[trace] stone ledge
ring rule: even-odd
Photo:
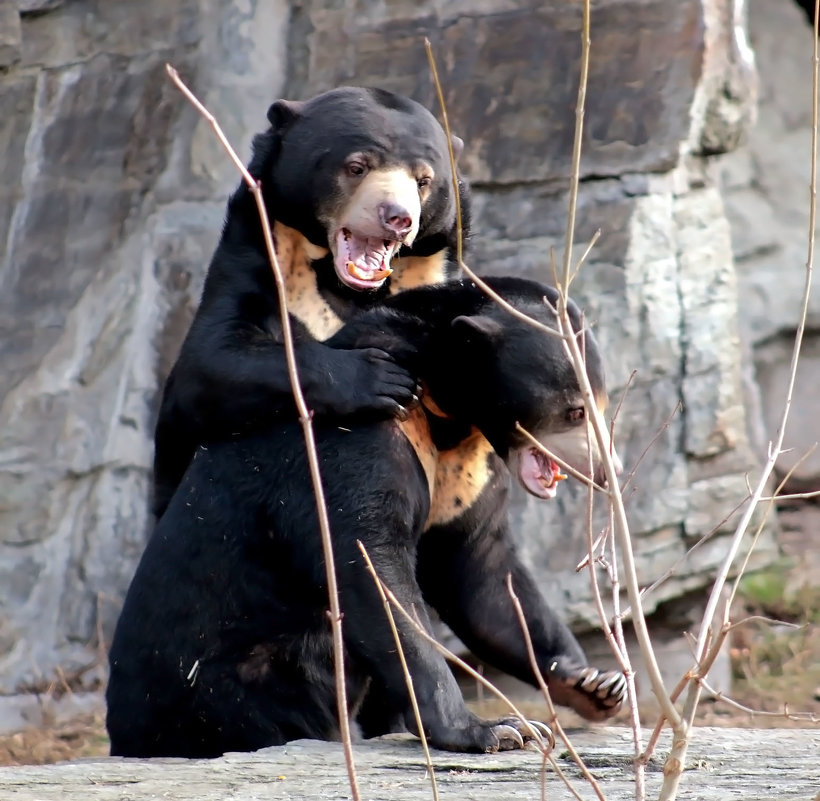
[[[219,759],[204,761],[173,759],[144,760],[92,759],[47,766],[31,766],[0,769],[0,793],[5,801],[108,801],[142,798],[173,798],[179,801],[282,799],[338,799],[350,797],[340,744],[304,740],[250,754],[229,754]],[[679,798],[714,801],[740,797],[746,801],[778,801],[816,798],[818,787],[817,755],[820,751],[820,730],[760,730],[703,728],[696,730]],[[540,796],[540,755],[528,751],[491,755],[469,755],[432,752],[441,799],[486,800],[490,791],[495,799],[534,798]],[[372,800],[415,801],[432,798],[421,747],[410,737],[390,737],[356,746],[355,755],[362,799]],[[572,741],[594,772],[607,799],[629,799],[635,797],[629,756],[631,736],[627,729],[603,728],[573,734]],[[551,771],[547,775],[548,796],[553,801],[564,801],[573,797]],[[662,779],[660,762],[651,765],[647,775],[647,798],[655,798]],[[566,758],[560,758],[561,765],[584,796],[592,797],[577,781],[577,768]],[[671,740],[667,734],[662,741],[661,756]]]

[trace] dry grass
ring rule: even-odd
[[[106,755],[110,749],[102,715],[89,715],[79,717],[54,727],[31,728],[11,734],[0,736],[0,766],[32,764],[47,764],[84,757]]]
[[[745,597],[741,600],[747,614],[759,615],[791,625],[780,625],[776,623],[750,622],[737,630],[731,644],[731,653],[735,687],[734,694],[739,701],[755,709],[777,711],[787,706],[790,711],[811,712],[820,720],[820,585],[793,584],[794,571],[786,567],[748,577],[744,585]],[[754,716],[751,724],[758,726],[804,726],[812,724]]]

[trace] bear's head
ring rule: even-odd
[[[456,209],[447,138],[441,126],[427,109],[410,99],[379,89],[341,87],[306,101],[275,101],[267,113],[271,128],[256,138],[250,172],[261,181],[268,208],[277,220],[299,231],[314,245],[331,251],[336,273],[343,284],[357,290],[377,289],[391,273],[390,262],[396,254],[428,256],[444,249],[454,238]],[[453,151],[458,156],[463,144],[453,136]]]
[[[517,422],[565,464],[603,484],[601,456],[583,397],[563,340],[557,333],[557,291],[551,287],[518,278],[487,279],[490,284],[517,309],[556,333],[552,335],[521,320],[490,299],[476,312],[453,318],[443,351],[450,352],[436,363],[446,366],[425,376],[432,397],[443,412],[468,420],[480,430],[528,492],[542,499],[555,497],[557,484],[564,476],[559,465],[531,443],[516,427]],[[597,406],[603,413],[608,403],[602,358],[595,339],[575,303],[570,300],[567,308],[575,336],[585,356],[586,370]],[[620,460],[612,448],[617,473],[621,470]]]

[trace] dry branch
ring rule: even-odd
[[[400,637],[390,605],[382,584],[366,549],[361,541],[357,540],[358,547],[361,552],[378,591],[393,635],[413,710],[417,728],[424,753],[431,784],[431,789],[434,801],[439,801],[438,789],[431,757],[414,687],[413,679],[408,667]]]
[[[332,633],[338,717],[353,800],[358,801],[360,797],[354,762],[348,716],[343,657],[342,618],[339,601],[332,542],[310,413],[304,398],[298,376],[293,337],[287,305],[286,288],[275,249],[270,223],[261,190],[261,185],[248,171],[225,136],[216,119],[183,82],[175,69],[168,63],[165,69],[174,83],[210,125],[255,199],[263,231],[266,248],[277,290],[283,331],[283,341],[289,377],[305,440],[309,468],[315,497],[325,564],[330,608],[329,616]]]
[[[506,580],[507,588],[515,609],[526,645],[530,665],[542,694],[549,713],[548,724],[554,728],[566,746],[571,757],[578,766],[585,779],[589,782],[600,801],[606,801],[597,782],[570,741],[558,719],[555,707],[552,701],[548,686],[538,665],[524,611],[512,584],[512,577],[508,572]]]

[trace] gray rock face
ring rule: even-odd
[[[197,301],[205,269],[222,225],[224,198],[236,180],[193,112],[165,76],[165,61],[173,62],[219,111],[236,146],[248,153],[249,136],[264,125],[266,104],[281,91],[280,42],[286,17],[282,3],[251,3],[240,13],[228,2],[190,2],[172,7],[159,0],[131,9],[104,3],[91,16],[78,4],[68,4],[50,14],[23,17],[21,66],[0,77],[3,110],[0,139],[5,157],[0,165],[0,239],[5,245],[0,268],[0,360],[3,366],[0,408],[0,693],[49,684],[58,664],[72,683],[94,682],[96,632],[110,633],[147,533],[152,433],[158,387],[169,369]]]
[[[570,163],[579,64],[581,7],[560,2],[491,3],[456,2],[424,4],[403,0],[388,5],[366,5],[353,19],[346,7],[330,2],[308,2],[292,42],[307,40],[307,46],[296,52],[293,87],[302,96],[341,82],[377,81],[380,86],[415,97],[433,109],[436,103],[425,51],[419,44],[428,36],[437,56],[449,114],[467,144],[463,166],[472,181],[494,185],[567,179]],[[596,7],[591,30],[596,52],[590,66],[583,172],[589,176],[670,170],[677,162],[681,137],[688,132],[689,112],[701,73],[703,49],[702,10],[699,2],[609,2]]]
[[[719,161],[728,217],[732,228],[741,306],[741,333],[749,348],[753,349],[756,379],[762,401],[764,428],[758,435],[764,442],[773,438],[781,419],[789,365],[804,286],[808,245],[811,132],[811,79],[812,31],[797,3],[775,3],[753,0],[750,4],[750,37],[757,54],[760,71],[760,104],[758,124],[750,133],[747,147]],[[807,318],[807,339],[784,445],[791,450],[778,461],[778,472],[783,477],[794,467],[789,486],[802,491],[820,489],[820,452],[816,451],[801,461],[809,447],[820,440],[820,417],[817,413],[816,389],[820,383],[820,336],[820,282],[815,271]]]
[[[580,47],[580,9],[567,3],[455,2],[360,4],[355,15],[331,0],[304,3],[146,0],[141,4],[25,2],[0,5],[0,84],[0,242],[0,362],[0,694],[49,683],[59,667],[76,687],[94,684],[97,637],[108,637],[147,533],[151,440],[158,390],[187,327],[221,223],[225,199],[238,179],[211,132],[164,77],[164,63],[172,62],[213,111],[243,156],[272,98],[308,95],[339,83],[381,84],[435,106],[421,36],[433,40],[455,131],[467,140],[462,166],[475,185],[475,233],[470,260],[483,273],[505,272],[549,279],[549,252],[563,241]],[[708,585],[732,521],[720,523],[745,495],[744,473],[756,467],[747,432],[759,423],[743,400],[736,278],[723,202],[707,168],[709,155],[734,146],[749,122],[755,96],[751,65],[730,0],[611,0],[595,4],[576,257],[598,228],[604,233],[573,287],[604,348],[614,400],[636,370],[617,420],[618,445],[628,467],[639,466],[627,494],[642,580],[648,583],[675,565],[675,576],[647,598],[648,607]],[[517,539],[553,603],[579,627],[594,626],[587,575],[572,572],[584,552],[584,494],[564,485],[555,504],[539,504],[517,496],[512,513]],[[678,566],[690,546],[717,525],[719,535]],[[757,559],[769,558],[773,540],[765,536]]]
[[[0,0],[0,68],[5,68],[18,62],[20,58],[21,34],[21,27],[18,9],[14,0]]]

